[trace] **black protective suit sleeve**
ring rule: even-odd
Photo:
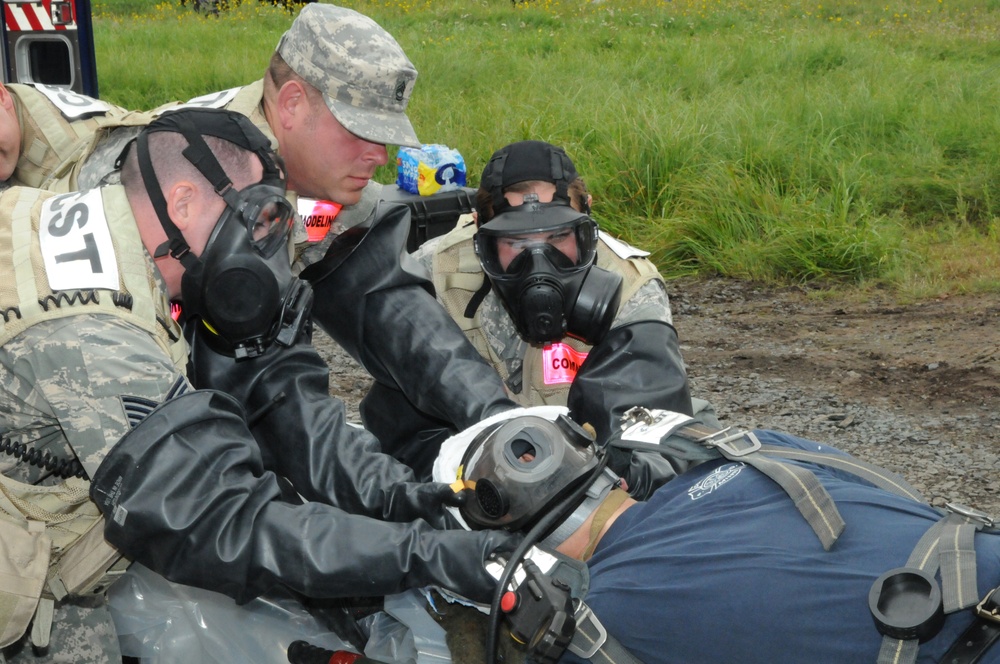
[[[365,428],[377,438],[383,451],[411,468],[419,481],[431,481],[434,462],[444,441],[456,433],[454,426],[444,421],[430,416],[416,408],[400,390],[375,381],[358,406]]]
[[[436,530],[422,519],[402,525],[350,514],[324,503],[297,503],[294,496],[285,495],[275,475],[263,469],[257,447],[247,429],[240,405],[229,396],[217,391],[193,391],[160,405],[112,449],[93,476],[90,495],[106,517],[105,538],[121,552],[173,581],[222,592],[242,603],[279,585],[312,598],[382,596],[413,587],[439,585],[479,601],[488,600],[496,582],[484,571],[483,562],[492,552],[512,550],[518,537],[501,531]]]
[[[436,483],[416,483],[412,470],[380,451],[379,443],[367,430],[347,423],[345,404],[329,395],[329,368],[304,335],[289,348],[274,343],[263,355],[239,361],[214,351],[208,341],[209,332],[199,321],[191,321],[185,331],[190,347],[189,379],[196,388],[218,390],[233,396],[251,416],[250,429],[259,446],[264,467],[287,479],[305,500],[324,502],[350,512],[395,521],[407,521],[422,517],[437,527],[457,527],[457,523],[441,506],[455,496],[449,485]]]
[[[567,405],[574,420],[591,424],[595,429],[598,443],[606,443],[620,427],[622,414],[634,406],[664,409],[691,415],[692,411],[690,391],[675,329],[671,325],[658,321],[641,321],[612,329],[601,342],[592,348],[573,382],[568,395]],[[682,460],[668,460],[654,453],[634,452],[612,449],[609,466],[627,481],[630,495],[641,500],[646,499],[657,488],[687,468]]]
[[[313,319],[379,382],[401,391],[414,407],[431,418],[450,423],[458,432],[493,414],[517,407],[507,396],[501,379],[470,343],[443,307],[436,301],[432,285],[423,268],[405,250],[411,215],[407,206],[381,204],[368,228],[356,227],[335,238],[324,258],[306,268],[300,276],[310,282],[315,292]]]

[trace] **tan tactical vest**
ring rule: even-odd
[[[102,115],[70,120],[43,94],[30,85],[8,84],[7,88],[11,93],[21,130],[21,150],[19,159],[11,180],[12,184],[39,188],[60,165],[78,151],[80,142],[90,138],[96,130],[109,120],[127,114],[125,109],[113,106]]]
[[[469,302],[482,285],[485,277],[473,246],[472,238],[477,229],[470,216],[464,216],[453,231],[449,233],[437,244],[433,262],[433,282],[439,299],[481,355],[488,360],[505,381],[508,377],[503,358],[499,357],[489,343],[482,330],[481,309],[470,320],[464,314]],[[522,406],[551,405],[566,405],[570,384],[546,385],[543,380],[543,348],[528,344],[523,358],[522,379],[522,392],[510,397]],[[648,281],[661,278],[652,262],[640,257],[623,259],[601,241],[598,248],[597,266],[623,276],[623,284],[619,308],[625,303]],[[564,337],[561,342],[580,352],[589,352],[591,346],[570,337]]]
[[[253,122],[270,141],[272,148],[277,152],[279,148],[277,140],[267,121],[263,106],[263,95],[264,81],[262,79],[241,88],[235,97],[223,107],[246,116]]]
[[[91,312],[117,316],[150,333],[181,371],[185,371],[187,349],[179,326],[170,316],[169,302],[156,281],[147,253],[144,248],[123,189],[119,186],[102,188],[102,196],[117,255],[121,286],[118,291],[96,291],[83,298],[79,293],[53,292],[48,287],[40,248],[38,230],[41,206],[50,195],[45,192],[23,188],[12,188],[0,196],[0,224],[0,250],[14,255],[14,262],[0,262],[0,346],[32,325],[44,321]]]
[[[277,149],[277,141],[267,122],[262,103],[263,95],[263,79],[238,89],[235,95],[228,103],[218,104],[208,101],[202,104],[171,102],[146,112],[134,111],[130,112],[122,110],[111,117],[103,118],[87,139],[81,142],[55,166],[50,169],[50,176],[39,186],[62,193],[77,190],[80,172],[87,160],[112,131],[118,128],[144,126],[150,123],[163,112],[192,105],[199,105],[209,108],[225,108],[245,115],[259,128],[270,141],[273,149]]]
[[[81,172],[89,159],[103,142],[117,129],[125,127],[146,127],[155,117],[152,113],[135,111],[104,119],[91,135],[78,142],[75,149],[52,170],[42,184],[42,188],[59,193],[67,193],[80,190],[79,179]],[[107,171],[111,172],[118,154],[108,155]]]
[[[160,106],[149,112],[154,117],[173,109],[190,107],[213,108],[221,108],[237,112],[249,118],[271,142],[272,149],[277,151],[278,147],[277,141],[267,121],[263,105],[264,80],[260,79],[248,85],[195,98],[186,102],[171,102]],[[234,93],[230,99],[228,93]]]
[[[6,555],[0,555],[0,647],[19,639],[34,616],[32,639],[37,646],[47,643],[54,601],[66,596],[100,593],[128,565],[103,539],[103,520],[97,507],[89,498],[89,482],[75,477],[52,486],[34,486],[0,476],[0,534]],[[106,187],[101,192],[118,262],[121,289],[86,293],[52,292],[48,287],[38,236],[41,206],[52,194],[15,186],[0,196],[0,253],[14,258],[0,263],[0,345],[38,322],[91,312],[117,316],[149,332],[182,372],[186,367],[186,345],[178,325],[170,318],[169,304],[157,282],[122,187]]]

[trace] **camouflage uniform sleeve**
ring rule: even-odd
[[[89,155],[84,156],[84,162],[80,169],[77,186],[80,190],[84,190],[103,185],[120,183],[120,171],[115,168],[116,160],[126,145],[137,136],[144,127],[140,126],[127,126],[111,129]]]
[[[56,453],[69,447],[91,477],[107,453],[130,428],[125,405],[146,402],[158,403],[164,400],[177,381],[186,381],[151,335],[122,320],[105,315],[80,315],[39,323],[4,345],[0,352],[0,373],[4,374],[0,391],[0,416],[7,428],[6,435],[30,444],[37,440],[37,431],[48,432],[46,444]]]
[[[433,274],[433,261],[437,245],[443,240],[443,235],[426,241],[416,248],[410,255],[419,263],[424,267],[428,274]]]
[[[663,282],[658,279],[651,279],[637,290],[633,296],[622,305],[613,323],[613,328],[641,321],[660,321],[672,325],[672,314],[668,295]]]

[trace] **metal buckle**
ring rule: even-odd
[[[976,615],[986,620],[997,623],[1000,623],[1000,610],[994,602],[993,607],[995,608],[986,608],[986,604],[989,603],[998,589],[994,588],[978,603],[975,609]]]
[[[576,600],[577,606],[574,614],[576,629],[573,638],[567,648],[571,652],[585,660],[590,660],[605,643],[608,636],[606,629],[593,613],[589,606],[580,600]],[[595,638],[587,644],[582,644],[578,641],[585,639],[589,641],[592,637],[590,633],[580,629],[586,623],[593,626],[597,633]]]
[[[992,516],[979,510],[957,503],[946,503],[945,507],[947,511],[966,518],[982,523],[985,527],[990,528],[994,527],[995,522]]]
[[[648,425],[652,423],[653,419],[651,411],[645,407],[635,406],[624,412],[621,417],[622,423],[621,428],[623,431],[640,422]]]
[[[747,431],[737,431],[716,440],[714,438],[726,433],[732,427],[727,428],[698,440],[697,442],[709,447],[714,447],[725,452],[726,456],[741,457],[758,451],[762,446],[753,432]],[[730,443],[746,438],[750,442],[749,446],[738,448]]]

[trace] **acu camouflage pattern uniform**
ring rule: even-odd
[[[170,318],[165,286],[142,243],[123,190],[119,185],[98,190],[113,241],[121,281],[118,291],[51,292],[40,252],[38,231],[43,203],[54,194],[16,186],[0,194],[0,313],[0,432],[4,441],[17,443],[65,460],[77,459],[88,476],[93,474],[109,450],[129,429],[129,413],[149,407],[188,385],[182,374],[187,349],[176,323]],[[3,651],[9,661],[120,664],[121,654],[101,586],[84,596],[70,595],[56,602],[49,655],[34,657],[27,635]],[[23,490],[59,491],[77,499],[83,512],[100,517],[96,507],[88,498],[89,481],[77,478],[66,480],[8,454],[0,454],[4,498],[21,482]],[[24,518],[10,513],[17,510],[31,518],[43,518],[31,498],[15,510],[0,496],[0,526],[13,527]],[[44,532],[55,539],[60,523],[50,523]],[[104,547],[103,524],[99,519],[93,527]],[[49,581],[43,590],[49,595],[53,587]]]
[[[541,348],[529,344],[520,337],[513,321],[497,294],[491,289],[482,301],[473,319],[466,318],[464,313],[471,298],[487,278],[474,251],[472,238],[476,231],[475,223],[464,216],[452,232],[421,245],[413,254],[432,274],[439,299],[473,344],[501,375],[513,399],[523,406],[566,405],[571,382],[548,386],[543,383],[541,371]],[[611,238],[602,232],[598,246],[596,265],[622,276],[623,282],[621,301],[612,328],[640,321],[659,321],[672,325],[672,314],[664,282],[652,262],[645,258],[645,253]],[[592,347],[568,336],[561,340],[581,352],[589,352]],[[608,242],[625,251],[626,259],[619,255]]]

